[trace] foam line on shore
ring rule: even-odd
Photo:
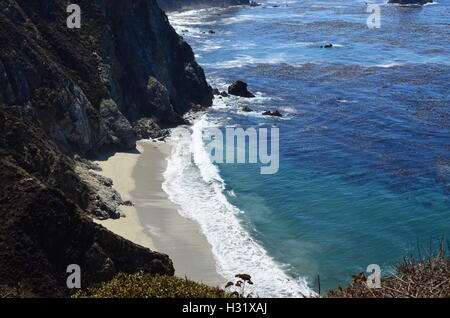
[[[175,267],[175,275],[183,278],[187,277],[192,280],[214,286],[219,286],[225,284],[225,279],[216,272],[215,260],[208,242],[200,230],[198,224],[181,216],[178,211],[180,207],[169,200],[168,196],[162,189],[163,175],[167,165],[167,157],[171,151],[171,146],[163,142],[156,142],[149,140],[138,141],[136,151],[125,153],[117,153],[103,161],[96,161],[102,169],[100,174],[113,180],[113,186],[121,195],[123,199],[132,201],[134,206],[121,206],[124,216],[117,220],[94,220],[116,234],[137,244],[169,255]]]
[[[242,273],[250,274],[255,284],[248,291],[260,297],[296,297],[309,296],[314,293],[308,288],[305,278],[297,278],[289,277],[282,269],[250,235],[244,228],[238,215],[243,212],[228,202],[225,193],[225,182],[220,176],[218,168],[212,162],[204,147],[202,136],[202,130],[212,125],[207,119],[207,115],[203,115],[192,127],[192,135],[185,134],[186,128],[177,128],[173,130],[171,140],[173,147],[164,176],[163,190],[168,193],[170,200],[181,206],[180,212],[183,216],[191,219],[199,223],[202,231],[210,243],[217,262],[217,270],[219,274],[230,280],[237,274]]]

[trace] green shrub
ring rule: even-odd
[[[72,297],[77,298],[232,298],[233,296],[217,287],[210,287],[206,285],[197,283],[189,280],[170,276],[155,276],[143,273],[127,274],[120,273],[112,280],[97,287],[78,292]]]

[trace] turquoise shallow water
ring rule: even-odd
[[[367,12],[364,1],[327,1],[288,1],[289,7],[191,11],[171,16],[171,22],[184,37],[193,47],[213,86],[225,89],[227,84],[237,79],[244,79],[259,98],[251,100],[225,99],[217,102],[208,115],[209,120],[219,126],[233,125],[245,128],[277,126],[280,130],[280,171],[274,175],[261,175],[256,165],[218,165],[218,171],[226,186],[224,193],[229,202],[242,211],[238,216],[243,227],[285,273],[292,278],[306,277],[310,286],[314,286],[316,275],[320,275],[322,286],[328,289],[347,282],[351,275],[363,271],[370,264],[379,264],[385,274],[406,254],[416,252],[418,242],[425,243],[430,239],[450,234],[450,59],[450,3],[446,1],[422,7],[401,7],[381,3],[381,29],[371,30],[366,27]],[[282,120],[242,113],[240,109],[244,104],[258,111],[279,109],[286,117]],[[331,49],[319,49],[325,43],[338,44]],[[217,34],[204,34],[212,28]],[[266,2],[283,5],[284,1]]]

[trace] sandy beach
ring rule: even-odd
[[[200,230],[198,224],[181,216],[178,211],[180,207],[170,201],[166,193],[162,190],[163,174],[167,166],[167,157],[172,149],[167,143],[156,143],[139,141],[136,151],[127,153],[118,153],[104,161],[97,161],[103,171],[99,173],[112,179],[116,190],[120,193],[124,200],[131,200],[135,205],[131,207],[122,206],[125,217],[117,220],[96,221],[115,233],[135,243],[169,255],[174,264],[176,276],[187,277],[192,280],[214,286],[223,284],[226,280],[217,274],[214,257],[210,245]]]

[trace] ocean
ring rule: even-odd
[[[293,297],[310,296],[317,292],[319,274],[322,290],[345,286],[354,274],[364,272],[369,264],[379,264],[383,274],[388,274],[404,256],[417,254],[421,245],[450,233],[450,3],[445,0],[426,6],[400,6],[379,2],[330,0],[326,1],[262,1],[264,7],[195,10],[170,14],[170,22],[192,47],[212,86],[224,90],[235,80],[244,80],[257,97],[253,99],[233,97],[216,99],[213,107],[198,118],[187,135],[173,132],[173,152],[170,156],[163,186],[172,201],[181,205],[181,214],[198,222],[212,247],[218,273],[229,279],[240,273],[250,274],[254,283],[250,292],[259,297]],[[280,134],[280,167],[277,174],[260,175],[260,166],[253,164],[215,164],[208,154],[201,132],[210,127],[278,127]],[[368,28],[368,4],[379,4],[381,21],[380,28]],[[261,116],[262,111],[278,109],[284,116],[280,118]],[[245,105],[256,111],[248,113],[241,111]],[[332,49],[319,47],[333,42]]]

